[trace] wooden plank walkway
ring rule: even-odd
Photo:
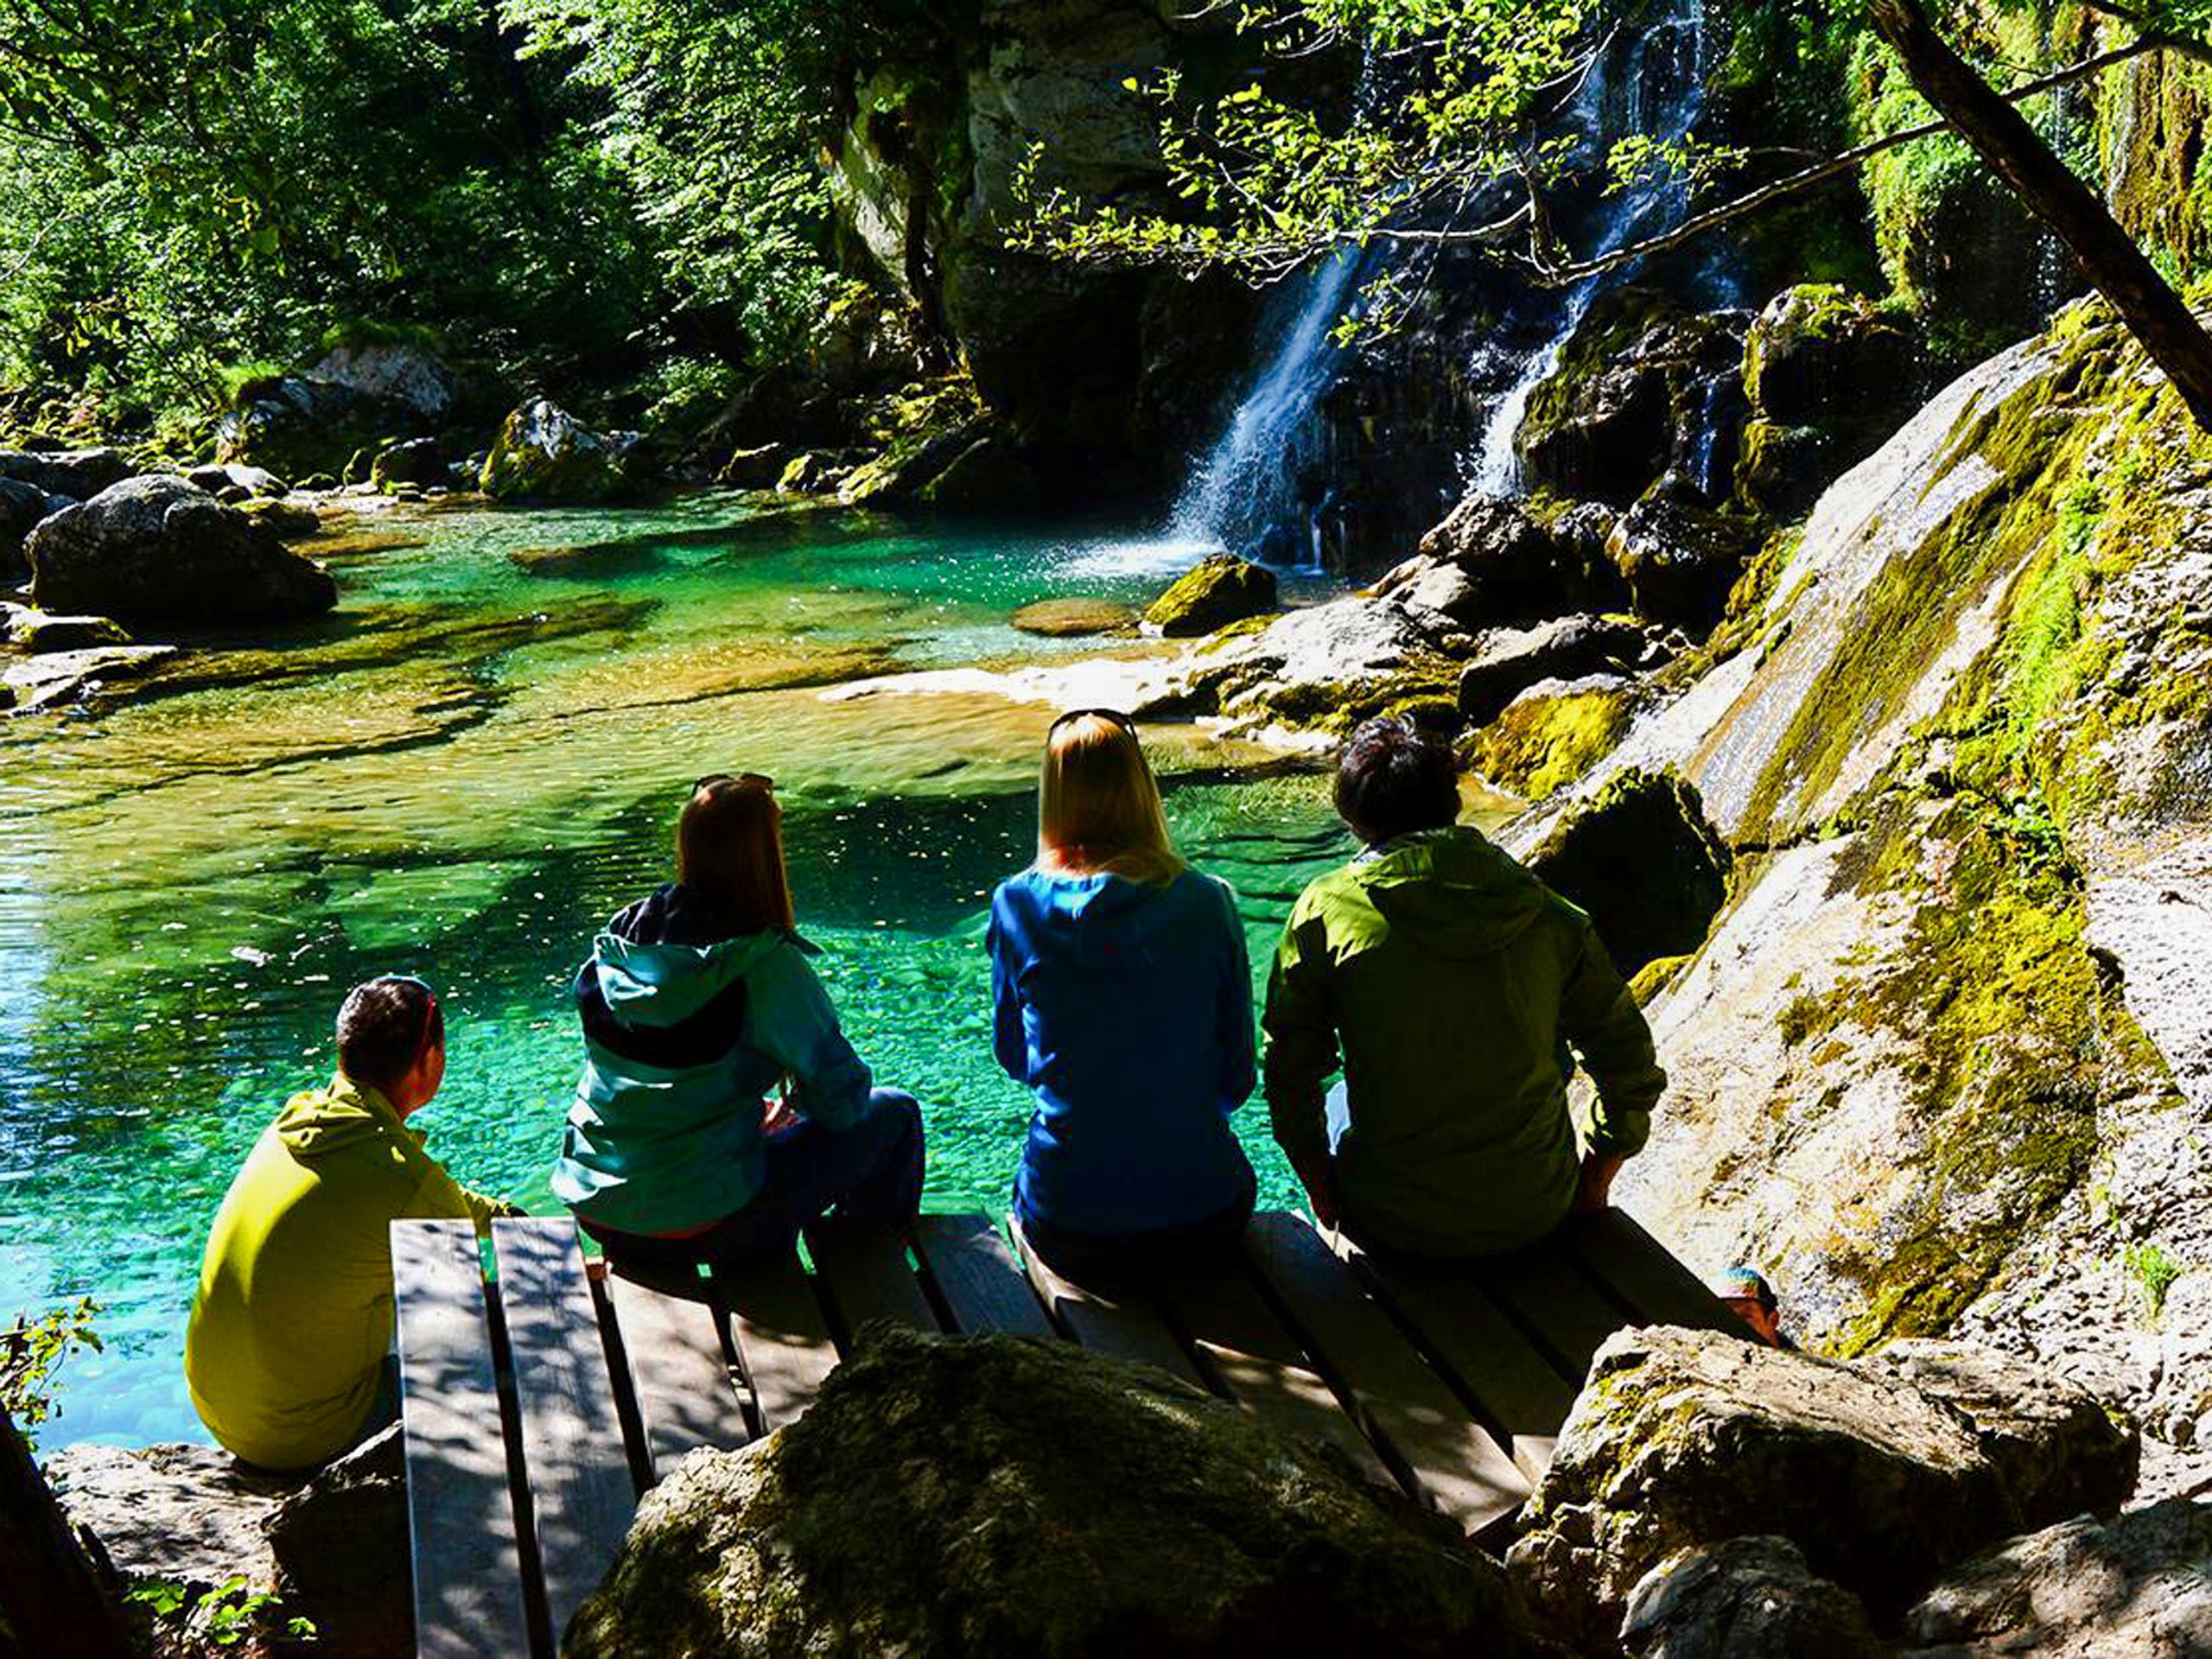
[[[1543,1467],[1594,1350],[1612,1331],[1637,1322],[1684,1324],[1745,1333],[1722,1304],[1624,1213],[1609,1211],[1516,1256],[1459,1266],[1378,1260],[1287,1211],[1255,1217],[1239,1261],[1104,1287],[1071,1285],[983,1215],[925,1216],[906,1238],[832,1227],[810,1230],[806,1253],[726,1273],[677,1272],[640,1281],[584,1261],[572,1221],[534,1219],[495,1222],[490,1267],[465,1223],[400,1222],[392,1234],[419,1654],[554,1655],[564,1625],[617,1551],[637,1497],[695,1448],[737,1448],[803,1414],[835,1364],[887,1325],[938,1332],[1006,1332],[1135,1358],[1239,1404],[1291,1433],[1331,1444],[1366,1476],[1454,1519],[1486,1545],[1501,1542]]]

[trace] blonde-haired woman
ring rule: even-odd
[[[874,1088],[807,960],[818,952],[796,933],[772,782],[757,773],[700,779],[680,815],[677,837],[677,880],[619,912],[599,936],[574,986],[587,1056],[551,1185],[615,1262],[658,1267],[789,1251],[801,1227],[834,1208],[840,1216],[900,1227],[916,1214],[924,1171],[919,1110],[911,1095]]]
[[[1040,781],[1038,860],[995,893],[990,928],[997,1058],[1038,1096],[1014,1191],[1015,1212],[1031,1247],[1071,1279],[1160,1255],[1185,1255],[1231,1245],[1252,1213],[1255,1180],[1228,1120],[1256,1082],[1252,988],[1243,932],[1230,887],[1185,866],[1171,845],[1160,793],[1129,719],[1115,710],[1089,709],[1064,714],[1050,729]]]

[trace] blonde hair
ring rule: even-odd
[[[719,777],[703,780],[696,786],[679,817],[676,842],[677,880],[684,887],[719,902],[737,935],[772,929],[790,932],[796,924],[780,835],[780,813],[771,787],[764,779]]]
[[[1171,842],[1160,791],[1132,727],[1107,715],[1088,711],[1058,721],[1048,737],[1040,778],[1037,868],[1047,873],[1078,875],[1107,873],[1158,885],[1173,880],[1185,867]]]

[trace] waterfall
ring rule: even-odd
[[[1566,119],[1580,135],[1585,164],[1600,168],[1611,140],[1637,131],[1669,145],[1685,139],[1701,111],[1707,66],[1702,0],[1672,0],[1665,14],[1635,32],[1620,50],[1605,53],[1592,65]],[[1495,499],[1519,493],[1519,467],[1515,443],[1532,394],[1557,368],[1563,353],[1597,298],[1635,272],[1633,263],[1586,278],[1567,291],[1548,340],[1523,360],[1515,379],[1496,401],[1472,452],[1468,480],[1470,493]],[[1678,223],[1687,207],[1688,188],[1681,181],[1664,177],[1636,184],[1601,199],[1588,226],[1586,257],[1601,257]]]
[[[1298,501],[1299,480],[1316,454],[1321,435],[1313,419],[1319,400],[1337,377],[1343,352],[1332,337],[1363,262],[1357,253],[1348,251],[1322,257],[1289,288],[1285,298],[1297,301],[1287,323],[1275,333],[1273,359],[1194,473],[1170,517],[1169,539],[1223,546],[1271,563],[1321,569],[1323,500]],[[1279,299],[1277,312],[1289,308]]]

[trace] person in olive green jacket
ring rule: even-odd
[[[1602,1209],[1619,1164],[1644,1144],[1650,1111],[1664,1086],[1648,1026],[1586,916],[1471,827],[1459,826],[1456,764],[1446,743],[1391,718],[1363,725],[1344,751],[1336,781],[1336,806],[1367,850],[1306,887],[1291,912],[1270,976],[1263,1025],[1269,1040],[1262,1073],[1274,1134],[1306,1187],[1318,1218],[1371,1247],[1426,1256],[1463,1257],[1507,1251],[1541,1238],[1573,1211]],[[1582,1151],[1567,1105],[1573,1045],[1598,1087]],[[1341,1088],[1327,1090],[1341,1063]]]
[[[329,1461],[397,1417],[397,1368],[390,1360],[395,1314],[389,1224],[398,1218],[471,1219],[481,1232],[493,1215],[520,1212],[458,1185],[404,1121],[435,1096],[446,1070],[443,1019],[435,995],[422,981],[396,976],[369,982],[349,993],[337,1019],[338,1073],[329,1086],[294,1096],[259,1138],[228,1191],[213,1224],[187,1334],[185,1368],[193,1405],[217,1441],[245,1462],[275,1471],[306,1470]]]

